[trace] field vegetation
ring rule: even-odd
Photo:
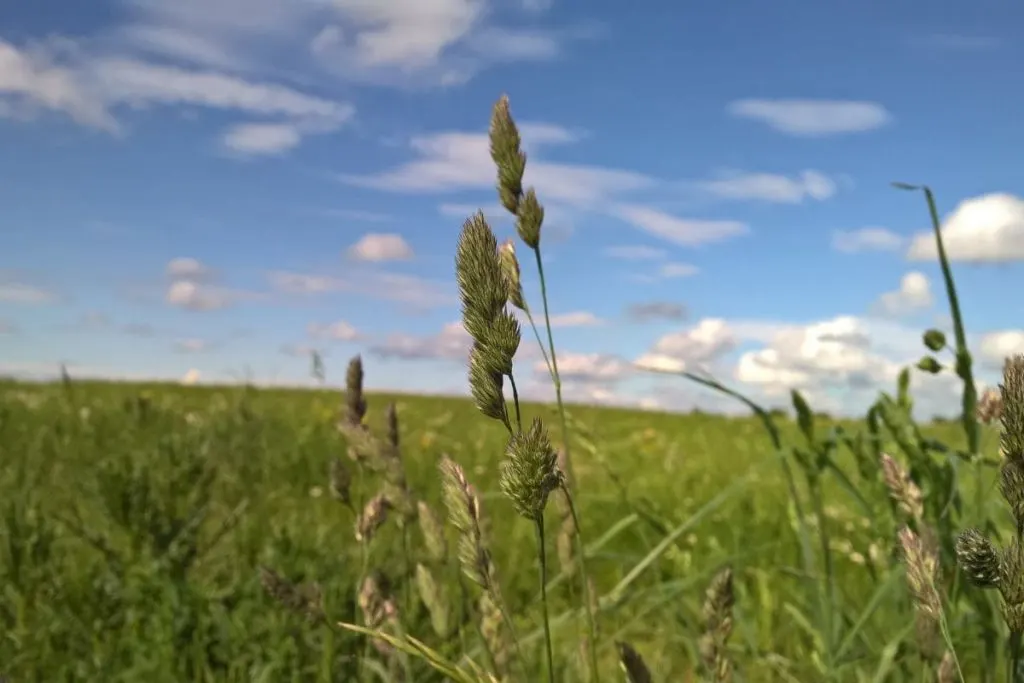
[[[466,364],[473,400],[365,393],[361,360],[325,370],[345,376],[346,391],[91,383],[70,378],[54,384],[0,383],[0,672],[16,683],[165,681],[482,682],[967,681],[1024,680],[1020,662],[1024,609],[1024,358],[1008,359],[1000,391],[978,397],[963,325],[930,191],[920,188],[932,213],[956,332],[951,340],[933,329],[922,334],[922,361],[883,392],[862,420],[838,421],[818,414],[795,392],[791,412],[768,411],[704,374],[680,376],[731,396],[751,410],[748,418],[521,403],[515,392],[513,358],[521,343],[539,343],[560,394],[556,347],[546,324],[546,292],[521,292],[519,267],[543,267],[543,209],[534,190],[521,187],[526,160],[505,98],[493,110],[491,133],[500,202],[515,216],[520,245],[500,245],[481,214],[468,218],[455,251],[464,323],[475,344]],[[953,373],[963,382],[961,418],[920,425],[913,416],[913,378],[923,371]]]

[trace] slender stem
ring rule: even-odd
[[[544,362],[553,381],[555,376],[546,348],[540,336],[538,329],[528,305],[524,309],[524,310],[535,336],[537,342],[541,351]]]
[[[563,447],[565,448],[567,469],[570,479],[574,480],[568,433],[567,421],[562,396],[562,391],[560,375],[558,369],[557,358],[553,338],[553,334],[550,319],[549,305],[546,288],[546,281],[543,268],[543,262],[539,245],[534,250],[540,285],[551,364],[551,372],[556,394],[556,399],[561,423]]]
[[[583,585],[583,591],[588,621],[588,628],[591,645],[588,649],[591,669],[591,678],[594,683],[600,683],[600,676],[597,658],[597,630],[596,619],[593,608],[593,597],[586,567],[586,553],[581,532],[579,518],[570,492],[563,482],[562,489],[574,524],[581,581]]]
[[[1020,674],[1022,634],[1015,631],[1010,633],[1009,642],[1009,657],[1007,677],[1008,683],[1020,683],[1024,678]]]
[[[519,396],[516,383],[513,374],[509,373],[509,378],[513,394],[513,399],[515,408],[517,425],[520,432],[523,430]]]
[[[536,526],[538,541],[538,553],[540,564],[540,578],[543,624],[545,639],[547,670],[549,683],[555,683],[553,649],[549,616],[549,610],[547,596],[547,569],[544,526],[543,512],[536,518]]]

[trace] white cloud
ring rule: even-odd
[[[676,262],[663,264],[658,270],[659,277],[671,279],[690,277],[695,275],[700,272],[699,268],[691,264],[683,263],[677,263]]]
[[[993,331],[982,336],[978,346],[980,358],[991,367],[1001,368],[1006,358],[1015,355],[1024,353],[1024,331],[1020,330]]]
[[[186,372],[180,380],[183,385],[192,385],[196,384],[200,381],[202,373],[198,369],[192,368]]]
[[[901,279],[899,289],[881,294],[875,306],[878,311],[884,315],[891,316],[900,316],[905,315],[929,308],[933,305],[934,300],[929,279],[922,273],[915,270],[904,275]]]
[[[658,339],[647,353],[634,361],[639,367],[678,370],[692,368],[707,368],[710,364],[736,348],[739,340],[735,331],[723,319],[703,319],[694,326],[675,332],[667,334]]]
[[[293,124],[271,123],[248,123],[231,126],[225,133],[222,140],[223,145],[229,150],[243,154],[260,155],[277,155],[295,148],[301,143],[302,135],[297,126]]]
[[[414,255],[411,247],[400,234],[393,233],[368,233],[349,248],[348,253],[349,257],[359,261],[376,262],[399,261],[412,259]]]
[[[727,220],[713,220],[683,219],[648,207],[637,205],[618,205],[611,210],[613,214],[644,232],[681,246],[694,246],[722,241],[746,234],[749,230],[746,224],[739,221]]]
[[[339,179],[344,183],[386,191],[413,193],[444,193],[470,189],[493,190],[495,173],[494,164],[490,157],[488,135],[483,133],[447,132],[412,138],[411,147],[419,158],[387,171],[369,175],[342,175]],[[532,151],[523,182],[538,188],[542,202],[552,201],[587,208],[604,203],[608,196],[652,186],[656,181],[640,173],[592,166],[550,163],[536,158],[536,151],[547,145],[568,142],[577,138],[571,131],[551,124],[523,123],[520,127],[524,148]],[[471,214],[479,207],[472,207]]]
[[[5,303],[28,305],[39,305],[53,303],[58,298],[54,292],[30,284],[13,281],[0,282],[0,302]]]
[[[973,263],[992,263],[1024,260],[1024,199],[1005,193],[992,193],[962,201],[946,219],[942,227],[943,240],[949,260]],[[912,260],[937,260],[937,250],[933,233],[930,229],[915,235],[906,256]]]
[[[563,314],[551,315],[550,320],[552,327],[590,327],[603,325],[606,321],[597,316],[593,313],[585,311],[578,311]]]
[[[321,339],[328,339],[338,341],[352,341],[358,339],[362,336],[356,328],[346,321],[341,320],[330,324],[312,323],[307,327],[307,332],[311,337]]]
[[[734,117],[757,120],[780,132],[795,136],[816,137],[872,130],[890,123],[893,117],[881,104],[863,101],[793,99],[744,99],[730,103],[726,111]]]
[[[899,365],[872,349],[870,330],[858,319],[847,315],[827,321],[781,331],[766,348],[742,354],[736,370],[737,379],[743,382],[760,386],[772,395],[795,389],[809,390],[819,389],[826,385],[833,387],[867,388],[881,386],[894,380],[900,369]]]
[[[570,382],[613,382],[622,378],[632,371],[632,367],[630,363],[618,357],[606,354],[560,353],[557,358],[559,373],[563,381]],[[533,365],[535,377],[539,378],[548,377],[548,367],[541,359]]]
[[[613,258],[630,261],[640,261],[661,260],[667,257],[667,252],[662,249],[639,245],[624,245],[609,247],[604,250],[605,254]]]
[[[446,324],[440,333],[433,335],[421,336],[406,334],[391,334],[382,342],[371,347],[370,352],[382,358],[417,359],[436,359],[462,361],[467,360],[472,343],[471,338],[460,322]]]
[[[165,272],[168,277],[174,280],[206,281],[212,278],[213,272],[210,268],[197,259],[189,257],[179,257],[170,260],[165,268]]]
[[[734,171],[723,173],[718,179],[699,182],[697,186],[706,192],[724,199],[747,200],[754,200],[779,203],[800,204],[806,199],[823,200],[832,197],[837,190],[837,184],[830,178],[817,170],[804,170],[796,177],[767,173],[749,173]]]
[[[165,300],[170,306],[196,311],[212,311],[224,309],[232,305],[235,301],[234,296],[226,290],[188,280],[181,280],[170,283],[166,293]]]
[[[322,275],[283,271],[275,271],[268,274],[268,279],[273,289],[284,294],[296,296],[315,296],[340,293],[358,295],[373,299],[385,300],[408,305],[415,308],[430,308],[447,306],[456,301],[453,283],[430,280],[410,275],[372,271],[363,271],[348,273],[344,276]]]
[[[0,111],[9,110],[29,119],[40,109],[66,114],[78,123],[113,133],[124,132],[115,112],[120,106],[140,110],[152,105],[203,107],[276,120],[244,124],[228,129],[223,143],[239,151],[268,153],[271,148],[278,152],[297,143],[290,140],[289,135],[334,131],[349,120],[355,110],[351,105],[308,95],[275,83],[253,82],[215,71],[199,71],[152,63],[121,56],[89,56],[68,40],[20,48],[0,40]]]
[[[894,251],[900,249],[905,243],[904,238],[888,229],[880,227],[866,227],[849,231],[836,231],[833,235],[832,245],[835,250],[847,253],[855,253],[867,251]]]

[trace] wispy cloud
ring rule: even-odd
[[[882,127],[892,122],[893,118],[889,111],[880,103],[865,101],[793,99],[741,99],[728,104],[727,112],[734,117],[759,121],[780,132],[793,136],[816,137],[868,131]]]

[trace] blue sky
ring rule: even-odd
[[[1019,169],[1024,92],[1018,87],[1024,8],[997,2],[903,4],[794,2],[672,3],[568,3],[557,0],[36,0],[0,8],[0,372],[29,376],[50,376],[61,361],[79,375],[309,384],[309,349],[323,350],[331,381],[340,380],[348,356],[363,353],[371,387],[446,392],[464,391],[465,336],[459,327],[452,255],[462,220],[482,207],[501,240],[515,232],[497,204],[485,134],[491,105],[507,92],[529,155],[527,176],[547,210],[543,247],[570,398],[685,409],[720,404],[679,382],[636,372],[636,366],[704,368],[772,403],[795,386],[829,410],[859,410],[920,352],[919,332],[948,319],[922,197],[889,188],[892,180],[929,183],[936,191],[984,381],[991,381],[1003,355],[1024,349],[1017,292],[1024,283],[1024,180]],[[516,368],[528,394],[549,395],[528,334]],[[955,382],[930,379],[925,405],[940,412],[953,405]],[[520,244],[528,299],[540,307],[530,254]]]

